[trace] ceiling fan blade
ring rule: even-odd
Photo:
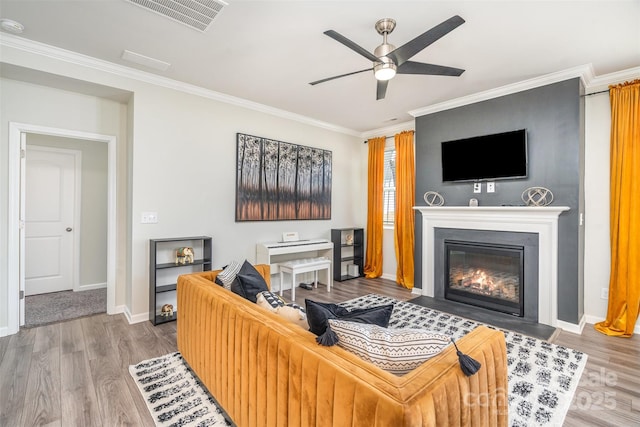
[[[377,83],[377,91],[376,100],[380,100],[385,98],[387,88],[389,80],[383,80],[385,81],[378,80]]]
[[[407,61],[397,68],[397,74],[410,74],[431,75],[454,76],[459,76],[466,70],[457,68],[438,65],[411,61]]]
[[[323,33],[346,46],[357,53],[374,62],[379,62],[379,59],[371,53],[354,42],[345,37],[333,30],[328,30]]]
[[[319,80],[312,82],[308,83],[311,85],[314,85],[343,77],[344,77],[360,73],[373,70],[373,68],[369,68],[367,69],[361,70],[344,74],[331,77]]]
[[[386,56],[390,58],[399,66],[407,61],[416,54],[451,31],[465,22],[464,19],[457,15],[456,15],[434,27],[398,48],[386,55]]]

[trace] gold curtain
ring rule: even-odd
[[[609,289],[608,311],[605,321],[596,324],[595,329],[609,336],[631,337],[638,315],[640,304],[640,127],[640,79],[636,81],[610,87],[611,115],[610,228],[611,250],[611,267]]]
[[[408,289],[414,289],[414,227],[415,183],[414,138],[414,131],[405,131],[395,135],[396,162],[395,205],[395,224],[394,231],[397,266],[396,279],[397,283]]]
[[[368,201],[367,224],[367,239],[364,272],[366,278],[376,278],[382,275],[383,262],[382,253],[383,225],[383,193],[384,171],[384,161],[385,137],[377,137],[368,140]]]

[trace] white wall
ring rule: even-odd
[[[148,239],[153,238],[198,235],[212,235],[214,266],[223,266],[234,260],[255,262],[256,242],[278,241],[283,231],[298,231],[302,238],[330,238],[330,228],[364,225],[365,199],[361,177],[365,166],[364,148],[360,139],[249,110],[166,89],[155,88],[136,91],[133,155],[133,171],[132,300],[135,313],[147,312]],[[333,174],[332,191],[332,217],[330,221],[235,222],[236,132],[266,137],[283,141],[331,150]],[[154,225],[139,224],[140,213],[146,211],[158,212],[159,223]]]
[[[330,238],[330,228],[361,226],[366,225],[366,145],[362,144],[362,138],[266,113],[218,101],[209,97],[172,89],[131,78],[126,78],[70,62],[3,46],[3,61],[9,63],[133,92],[133,99],[124,108],[119,104],[97,98],[4,79],[2,83],[2,107],[0,159],[0,216],[0,238],[7,235],[7,128],[9,120],[110,134],[120,134],[131,143],[123,149],[130,154],[124,159],[118,154],[118,167],[130,175],[126,183],[118,182],[119,197],[124,199],[119,208],[128,204],[125,238],[118,234],[118,253],[126,253],[126,259],[118,259],[118,272],[124,274],[124,278],[117,278],[117,304],[125,305],[125,311],[132,321],[146,320],[148,307],[148,240],[154,238],[205,235],[212,235],[214,266],[221,266],[233,259],[254,261],[256,242],[277,240],[283,231],[297,230],[303,238]],[[324,221],[235,222],[235,169],[237,132],[261,136],[288,142],[331,150],[333,155],[332,218]],[[0,299],[6,302],[6,241],[3,237],[0,247]],[[140,224],[141,212],[156,211],[159,218],[159,224]],[[0,316],[0,328],[8,324],[3,312]],[[115,109],[105,117],[105,110]]]
[[[609,161],[610,157],[610,128],[611,118],[608,92],[586,97],[585,105],[585,224],[584,297],[584,309],[586,321],[592,323],[602,320],[606,317],[607,309],[607,300],[601,298],[601,289],[609,287],[610,259],[610,237],[609,223],[610,201],[609,197],[610,169]]]
[[[395,249],[395,239],[393,226],[385,226],[383,230],[383,272],[382,277],[391,280],[396,281],[397,273],[397,263]]]

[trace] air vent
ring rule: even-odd
[[[202,32],[206,31],[213,20],[222,10],[228,4],[221,0],[127,0],[130,2],[176,21]]]

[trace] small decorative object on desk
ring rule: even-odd
[[[351,234],[347,234],[345,238],[345,243],[348,245],[353,245],[354,240],[353,239],[353,235]]]
[[[471,198],[469,201],[469,206],[472,207],[477,207],[478,205],[478,200],[475,198]]]
[[[181,247],[176,250],[176,259],[175,263],[180,265],[189,264],[194,262],[194,253],[193,248],[189,247]]]
[[[552,203],[553,199],[553,193],[548,189],[544,187],[530,187],[523,191],[521,198],[523,202],[528,206],[533,206],[537,207],[546,206]]]
[[[444,200],[443,196],[438,193],[434,191],[429,191],[424,194],[424,199],[428,206],[440,206],[444,205]]]
[[[161,316],[165,317],[169,317],[173,316],[174,313],[173,306],[172,304],[164,304],[161,308]]]

